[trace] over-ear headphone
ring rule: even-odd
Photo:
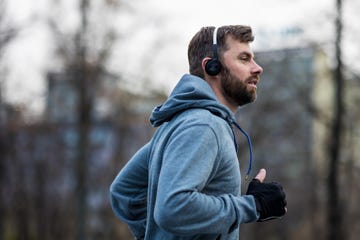
[[[205,66],[205,69],[206,73],[212,76],[214,76],[220,73],[221,69],[222,68],[221,63],[218,58],[218,54],[217,39],[217,33],[218,29],[216,26],[213,33],[213,58],[208,61]]]

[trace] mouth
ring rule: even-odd
[[[256,79],[252,79],[247,82],[248,84],[249,85],[255,88],[257,88],[258,80]]]

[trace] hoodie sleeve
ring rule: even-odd
[[[147,169],[150,144],[147,144],[136,153],[118,174],[110,187],[110,195],[111,205],[116,216],[120,219],[127,223],[131,231],[136,238],[139,239],[143,237],[145,233],[147,204],[147,195],[148,173]]]
[[[240,223],[255,221],[257,220],[257,214],[254,200],[252,196],[246,196],[234,195],[224,192],[217,195],[207,195],[201,191],[209,181],[213,171],[218,171],[219,161],[218,157],[221,153],[220,143],[216,133],[209,125],[204,124],[202,125],[197,125],[176,131],[176,134],[170,141],[165,152],[159,180],[157,197],[154,215],[155,220],[159,226],[167,231],[182,235],[209,234],[229,233],[238,228]]]

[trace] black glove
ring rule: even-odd
[[[257,179],[253,179],[250,183],[247,190],[246,195],[253,195],[255,199],[257,210],[260,214],[260,217],[258,221],[265,221],[282,217],[286,212],[286,197],[282,187],[279,183],[274,182],[268,183],[262,183]]]

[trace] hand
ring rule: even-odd
[[[286,197],[282,187],[279,183],[275,182],[267,183],[263,183],[266,176],[266,169],[261,169],[258,174],[250,183],[248,189],[246,193],[248,195],[253,195],[255,199],[257,210],[260,214],[260,217],[258,221],[265,221],[282,217],[287,211],[286,206]]]

